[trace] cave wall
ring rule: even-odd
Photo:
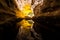
[[[60,39],[59,35],[60,36],[60,31],[59,31],[60,30],[60,0],[44,0],[43,5],[42,6],[38,6],[34,9],[34,11],[37,17],[34,20],[35,22],[38,22],[35,24],[36,26],[34,26],[37,33],[40,33],[42,35],[42,38],[43,40],[57,40],[57,39]],[[39,14],[37,15],[37,14]],[[38,15],[39,15],[39,16]],[[36,24],[37,24],[37,25]],[[38,28],[37,27],[38,27]]]
[[[32,19],[36,22],[38,23],[36,24],[35,24],[34,28],[36,32],[40,35],[41,35],[43,40],[50,40],[54,39],[52,40],[56,39],[57,40],[57,37],[59,40],[60,33],[59,29],[60,31],[60,0],[44,0],[43,5],[41,6],[37,5],[39,6],[35,7],[34,12],[36,16],[36,18]],[[5,1],[8,1],[6,0],[0,0],[0,39],[2,40],[6,40],[4,39],[9,40],[15,40],[15,36],[17,35],[18,29],[18,27],[16,30],[16,25],[17,27],[16,23],[17,19],[16,21],[17,18],[16,18],[14,10],[16,9],[16,5],[15,7],[13,2],[11,5],[10,2],[11,1],[13,0],[10,0],[9,1],[5,3]],[[20,21],[19,18],[18,21]],[[7,3],[7,4],[6,5],[6,3]],[[4,6],[4,4],[5,4],[5,5]],[[38,14],[38,15],[37,16],[37,14]],[[13,37],[14,37],[14,38],[13,39]]]

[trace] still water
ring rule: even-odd
[[[18,40],[34,40],[36,38],[40,40],[39,34],[36,33],[35,30],[34,30],[33,25],[34,25],[34,21],[33,20],[26,20],[26,19],[23,19],[22,21],[19,22],[20,25],[19,32],[18,32],[17,38],[18,38]],[[34,35],[35,38],[32,37]],[[31,34],[31,33],[33,33]],[[34,34],[32,35],[32,34]],[[31,35],[32,35],[32,36]]]

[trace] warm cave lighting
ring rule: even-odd
[[[19,13],[17,12],[16,16],[22,18],[32,18],[34,15],[33,10],[31,6],[31,1],[33,0],[15,0],[19,10],[21,11]]]
[[[43,5],[42,4],[43,0],[34,0],[35,1],[33,5],[31,4],[33,0],[19,0],[15,0],[16,4],[17,4],[18,10],[14,10],[16,11],[16,14],[17,18],[23,18],[23,20],[17,23],[20,25],[19,31],[19,35],[21,35],[21,37],[27,36],[25,35],[30,35],[31,30],[32,31],[32,33],[33,31],[35,36],[37,34],[34,30],[33,26],[34,22],[33,20],[29,20],[25,18],[29,18],[29,19],[34,17],[35,15],[34,16],[34,11],[33,11],[35,7],[39,4]],[[25,36],[23,36],[23,35],[24,35]]]
[[[20,21],[20,23],[22,27],[23,28],[27,28],[31,27],[32,29],[32,24],[29,23],[34,23],[30,20],[25,20],[25,18],[32,18],[35,16],[33,11],[35,7],[39,4],[42,5],[43,4],[43,0],[34,0],[34,4],[33,5],[31,4],[33,0],[15,0],[16,3],[19,10],[19,12],[17,9],[16,14],[16,16],[19,18],[24,18],[22,21],[21,23]]]

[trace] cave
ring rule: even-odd
[[[0,40],[58,40],[59,39],[60,40],[60,36],[59,38],[60,34],[60,0],[0,0]]]

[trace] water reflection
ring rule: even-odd
[[[26,31],[27,31],[33,28],[34,21],[32,20],[28,20],[24,19],[20,22],[21,28],[20,26],[21,30]]]
[[[20,24],[20,26],[19,31],[17,36],[18,40],[34,40],[36,38],[38,40],[39,39],[40,40],[41,39],[39,35],[39,33],[38,35],[34,29],[34,24],[36,23],[32,20],[23,19],[19,24]],[[33,36],[34,36],[34,37],[33,38]]]
[[[20,23],[20,26],[19,31],[17,36],[18,40],[25,40],[30,39],[31,35],[31,31],[33,28],[34,21],[33,20],[29,20],[23,19],[24,20],[20,21],[19,25]]]

